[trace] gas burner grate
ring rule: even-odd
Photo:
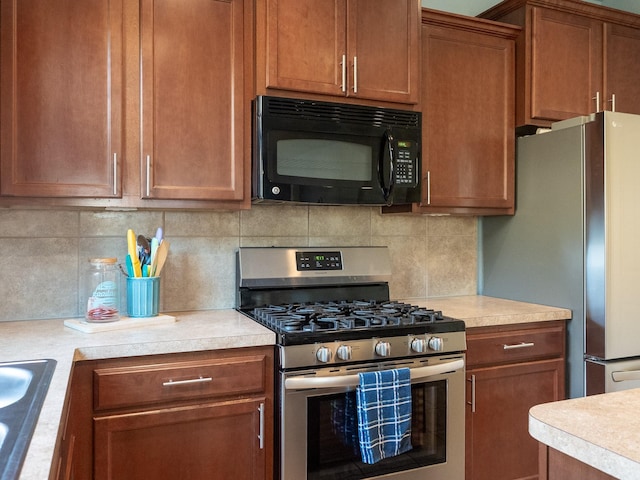
[[[277,331],[286,332],[315,332],[340,331],[362,329],[378,329],[407,326],[438,322],[445,320],[441,311],[426,309],[401,302],[345,301],[343,302],[298,303],[260,307],[253,309],[254,318]]]

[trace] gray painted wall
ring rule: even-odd
[[[476,16],[491,7],[499,3],[494,0],[422,0],[422,6],[428,8],[472,16]],[[585,0],[591,3],[636,13],[640,14],[640,1],[636,0]]]

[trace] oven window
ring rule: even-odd
[[[282,176],[350,181],[371,182],[373,169],[371,164],[373,155],[372,146],[352,142],[307,138],[300,139],[281,139],[277,141],[277,174]]]
[[[412,450],[399,456],[388,458],[372,465],[362,463],[359,451],[355,391],[345,393],[308,398],[307,433],[307,479],[312,480],[355,480],[438,464],[446,461],[446,442],[447,392],[445,380],[431,382],[412,385]]]

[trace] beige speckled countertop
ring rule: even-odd
[[[608,474],[621,479],[640,479],[640,399],[640,388],[555,402],[535,406],[529,412],[529,432],[537,440],[559,451]]]
[[[111,358],[220,349],[225,348],[272,345],[276,342],[274,333],[233,310],[220,310],[173,314],[177,321],[171,324],[93,333],[85,333],[65,327],[62,320],[48,320],[9,322],[0,322],[0,362],[48,358],[56,360],[57,365],[30,444],[20,476],[20,480],[43,480],[48,478],[72,363],[79,360]]]
[[[567,309],[501,299],[492,297],[469,295],[471,296],[441,297],[434,297],[426,299],[405,299],[406,302],[442,311],[444,315],[463,320],[467,328],[557,320],[566,320],[571,318],[571,311]]]
[[[175,314],[177,321],[171,324],[87,334],[65,327],[62,320],[48,320],[9,322],[0,322],[0,362],[48,358],[56,360],[57,364],[20,476],[20,480],[42,480],[48,478],[53,452],[72,365],[74,361],[109,358],[208,350],[226,348],[271,345],[275,343],[275,334],[232,309]],[[480,296],[461,296],[421,299],[405,299],[409,303],[444,311],[445,315],[464,320],[468,328],[483,326],[567,319],[571,316],[570,310]]]

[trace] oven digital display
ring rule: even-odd
[[[296,252],[296,265],[298,271],[325,270],[342,270],[342,256],[340,251],[317,252]]]

